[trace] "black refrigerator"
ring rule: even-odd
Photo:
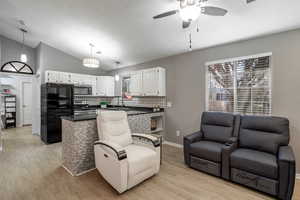
[[[46,83],[41,86],[41,139],[44,143],[49,144],[59,142],[61,142],[62,138],[62,131],[61,116],[69,116],[73,114],[73,85],[63,84]]]

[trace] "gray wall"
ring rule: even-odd
[[[287,32],[229,44],[183,54],[165,58],[141,64],[116,71],[111,72],[111,74],[120,73],[127,71],[144,68],[159,66],[165,67],[167,72],[167,99],[173,103],[173,107],[166,110],[166,140],[177,143],[182,144],[183,136],[198,130],[200,125],[200,115],[205,109],[205,62],[210,61],[227,58],[237,57],[269,52],[273,52],[272,61],[272,114],[278,116],[283,116],[288,117],[290,121],[291,139],[291,145],[293,146],[296,156],[298,162],[300,162],[300,97],[299,93],[300,79],[300,67],[299,63],[300,53],[300,30],[296,30]],[[176,130],[180,130],[182,134],[179,138],[176,135]],[[297,172],[300,173],[300,165],[298,165]]]
[[[1,66],[7,62],[10,61],[20,61],[20,56],[22,52],[22,43],[12,40],[0,35],[0,39],[1,55]],[[27,55],[28,60],[27,64],[35,71],[36,67],[36,54],[35,49],[27,46],[25,46],[24,51]]]

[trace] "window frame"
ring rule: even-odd
[[[34,72],[32,68],[26,63],[19,61],[10,61],[5,63],[1,66],[0,71],[0,72],[7,73],[21,74],[32,75],[34,74]],[[10,64],[14,69],[15,67],[16,71],[10,71],[4,70],[4,68],[7,64],[8,65]],[[19,63],[24,64],[23,68],[22,66],[18,71],[13,64],[14,63]],[[22,72],[21,71],[24,67],[28,67],[29,68],[31,72],[30,73]]]
[[[229,58],[212,61],[206,62],[205,65],[205,111],[211,112],[209,110],[209,93],[210,95],[209,86],[210,74],[208,68],[209,65],[211,65],[229,62],[236,62],[242,60],[259,58],[260,57],[270,57],[269,62],[270,78],[269,76],[270,96],[270,114],[264,114],[267,115],[272,115],[273,108],[272,104],[273,106],[273,53],[271,52],[267,52],[265,53],[255,54],[246,56]],[[236,90],[236,76],[233,81],[234,83],[234,90]],[[233,113],[240,114],[242,114],[234,111]],[[236,104],[236,101],[234,101],[234,104]],[[236,95],[236,92],[233,93]],[[236,74],[236,70],[235,73],[233,74]],[[236,97],[233,98],[236,99]],[[259,114],[254,114],[257,115]]]

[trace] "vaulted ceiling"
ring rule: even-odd
[[[100,58],[105,65],[105,69],[112,69],[116,67],[114,63],[115,59],[122,62],[121,67],[182,53],[188,51],[188,37],[190,32],[192,33],[193,45],[194,50],[264,35],[299,28],[300,26],[300,0],[259,0],[247,5],[245,0],[209,0],[207,4],[226,8],[229,12],[225,17],[216,17],[201,15],[198,22],[193,24],[190,29],[182,30],[179,14],[158,20],[153,20],[152,16],[178,7],[178,0],[0,0],[0,34],[12,39],[21,41],[21,34],[18,30],[18,20],[23,20],[28,27],[27,44],[34,47],[41,41],[81,59],[89,54],[89,43],[93,43],[102,54]],[[195,27],[198,23],[199,31],[197,34]]]

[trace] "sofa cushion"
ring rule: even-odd
[[[144,146],[131,144],[132,145],[129,145],[124,148],[126,152],[127,156],[128,164],[129,173],[128,171],[129,176],[134,176],[138,174],[151,168],[155,168],[156,160],[156,152],[153,150]]]
[[[216,162],[221,162],[221,153],[223,145],[223,144],[215,142],[207,141],[198,141],[200,142],[192,143],[190,146],[190,154],[192,154],[194,156],[208,160]]]
[[[98,114],[97,121],[98,135],[100,140],[103,140],[118,144],[119,145],[123,147],[127,147],[126,146],[131,144],[132,142],[132,138],[130,129],[128,123],[127,116],[126,112],[122,111],[102,111]]]
[[[233,133],[234,121],[235,118],[233,114],[217,112],[203,112],[201,122],[201,130],[203,134],[204,139],[212,141],[223,142],[227,142],[230,137],[232,137]]]
[[[278,153],[279,146],[288,145],[289,141],[289,122],[287,119],[279,117],[275,117],[253,116],[241,116],[241,123],[239,137],[239,143],[240,147],[244,148],[248,148],[260,151],[262,151],[274,154]]]
[[[232,168],[236,168],[242,170],[258,175],[273,179],[277,179],[278,177],[278,169],[277,160],[275,156],[271,154],[254,150],[241,148],[236,150],[231,154],[230,159],[230,164]]]

